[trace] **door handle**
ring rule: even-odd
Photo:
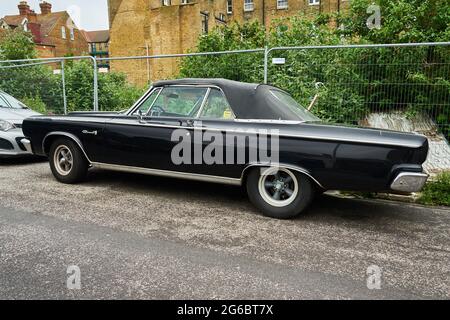
[[[97,130],[92,131],[84,130],[81,132],[84,134],[92,135],[96,135],[98,134]]]

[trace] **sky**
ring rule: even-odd
[[[78,27],[89,31],[96,30],[109,29],[107,2],[107,0],[48,0],[46,1],[52,4],[52,11],[68,11]],[[14,15],[18,14],[18,10],[17,6],[21,0],[0,0],[0,18],[6,15]],[[40,0],[27,0],[28,3],[32,9],[34,9],[36,13],[40,13],[40,8],[39,6]]]

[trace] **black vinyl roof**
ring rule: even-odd
[[[217,86],[223,91],[235,114],[238,119],[260,119],[283,120],[301,120],[297,114],[287,108],[281,107],[281,103],[269,90],[282,90],[270,85],[247,83],[223,79],[214,79],[192,78],[188,79],[167,80],[155,82],[152,86],[157,87],[175,85],[204,85]]]

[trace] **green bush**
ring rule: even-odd
[[[445,172],[440,174],[439,174],[435,180],[428,182],[423,190],[418,202],[423,204],[430,205],[435,205],[450,206],[450,172]]]
[[[35,96],[37,97],[26,97],[20,100],[25,104],[25,105],[34,111],[43,114],[47,114],[47,110],[46,105],[39,96]]]

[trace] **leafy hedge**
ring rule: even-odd
[[[418,200],[418,202],[423,204],[430,205],[437,205],[450,206],[450,172],[445,172],[437,176],[437,178],[433,181],[428,182],[422,192],[421,196]]]

